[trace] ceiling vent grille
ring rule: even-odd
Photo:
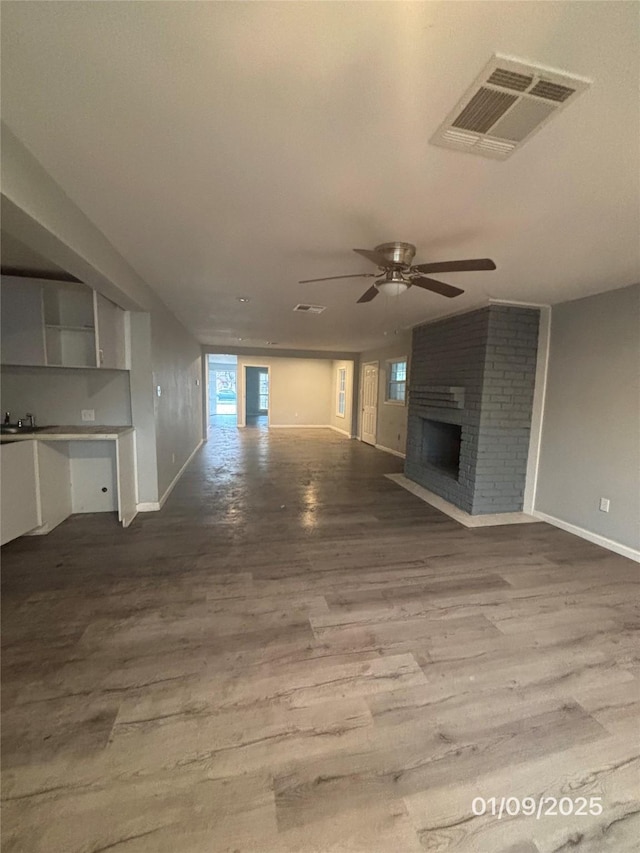
[[[466,151],[495,159],[506,159],[556,114],[589,87],[590,81],[564,72],[528,64],[496,53],[430,140],[435,145]]]
[[[312,314],[319,314],[326,310],[326,306],[315,305],[305,304],[297,304],[293,309],[294,311]]]

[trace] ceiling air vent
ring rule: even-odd
[[[297,304],[293,310],[297,312],[302,312],[312,314],[319,314],[326,310],[326,306],[313,305],[307,304]]]
[[[561,71],[528,64],[516,59],[495,54],[491,60],[431,139],[432,144],[469,152],[495,159],[506,159],[548,121],[589,87],[590,81]]]

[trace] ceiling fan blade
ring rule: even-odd
[[[495,270],[497,265],[490,259],[486,258],[484,259],[474,259],[422,264],[412,267],[412,269],[422,273],[436,273],[447,272]]]
[[[375,298],[378,294],[378,289],[373,284],[357,301],[357,303],[363,303],[368,302]]]
[[[361,274],[357,274],[343,275],[328,277],[314,279],[304,280],[300,280],[299,283],[309,283],[325,281],[341,279],[361,277],[375,277],[379,274],[375,273],[363,273]]]
[[[461,295],[464,290],[436,280],[420,276],[410,278],[412,285],[425,289],[446,297],[451,298]]]
[[[389,260],[383,255],[373,250],[359,249],[353,249],[353,251],[361,255],[375,264],[379,267],[385,268],[389,266]]]

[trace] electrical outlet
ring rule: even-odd
[[[157,397],[161,397],[162,393],[162,390],[160,385],[157,385],[156,387],[156,391]]]
[[[95,409],[88,409],[86,410],[81,410],[81,417],[83,422],[95,422]]]
[[[599,507],[600,511],[607,512],[609,512],[610,504],[610,500],[606,498],[602,497],[600,499]]]

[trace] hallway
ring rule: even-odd
[[[120,853],[409,853],[439,850],[471,853],[631,852],[640,834],[639,747],[636,740],[640,655],[637,640],[637,565],[546,524],[465,529],[384,477],[402,470],[402,460],[327,430],[242,430],[214,429],[160,512],[141,515],[125,531],[108,515],[73,516],[46,537],[23,537],[3,548],[3,849],[10,853],[93,853],[114,848]],[[473,816],[473,799],[504,796],[602,797],[604,815],[522,817]]]

